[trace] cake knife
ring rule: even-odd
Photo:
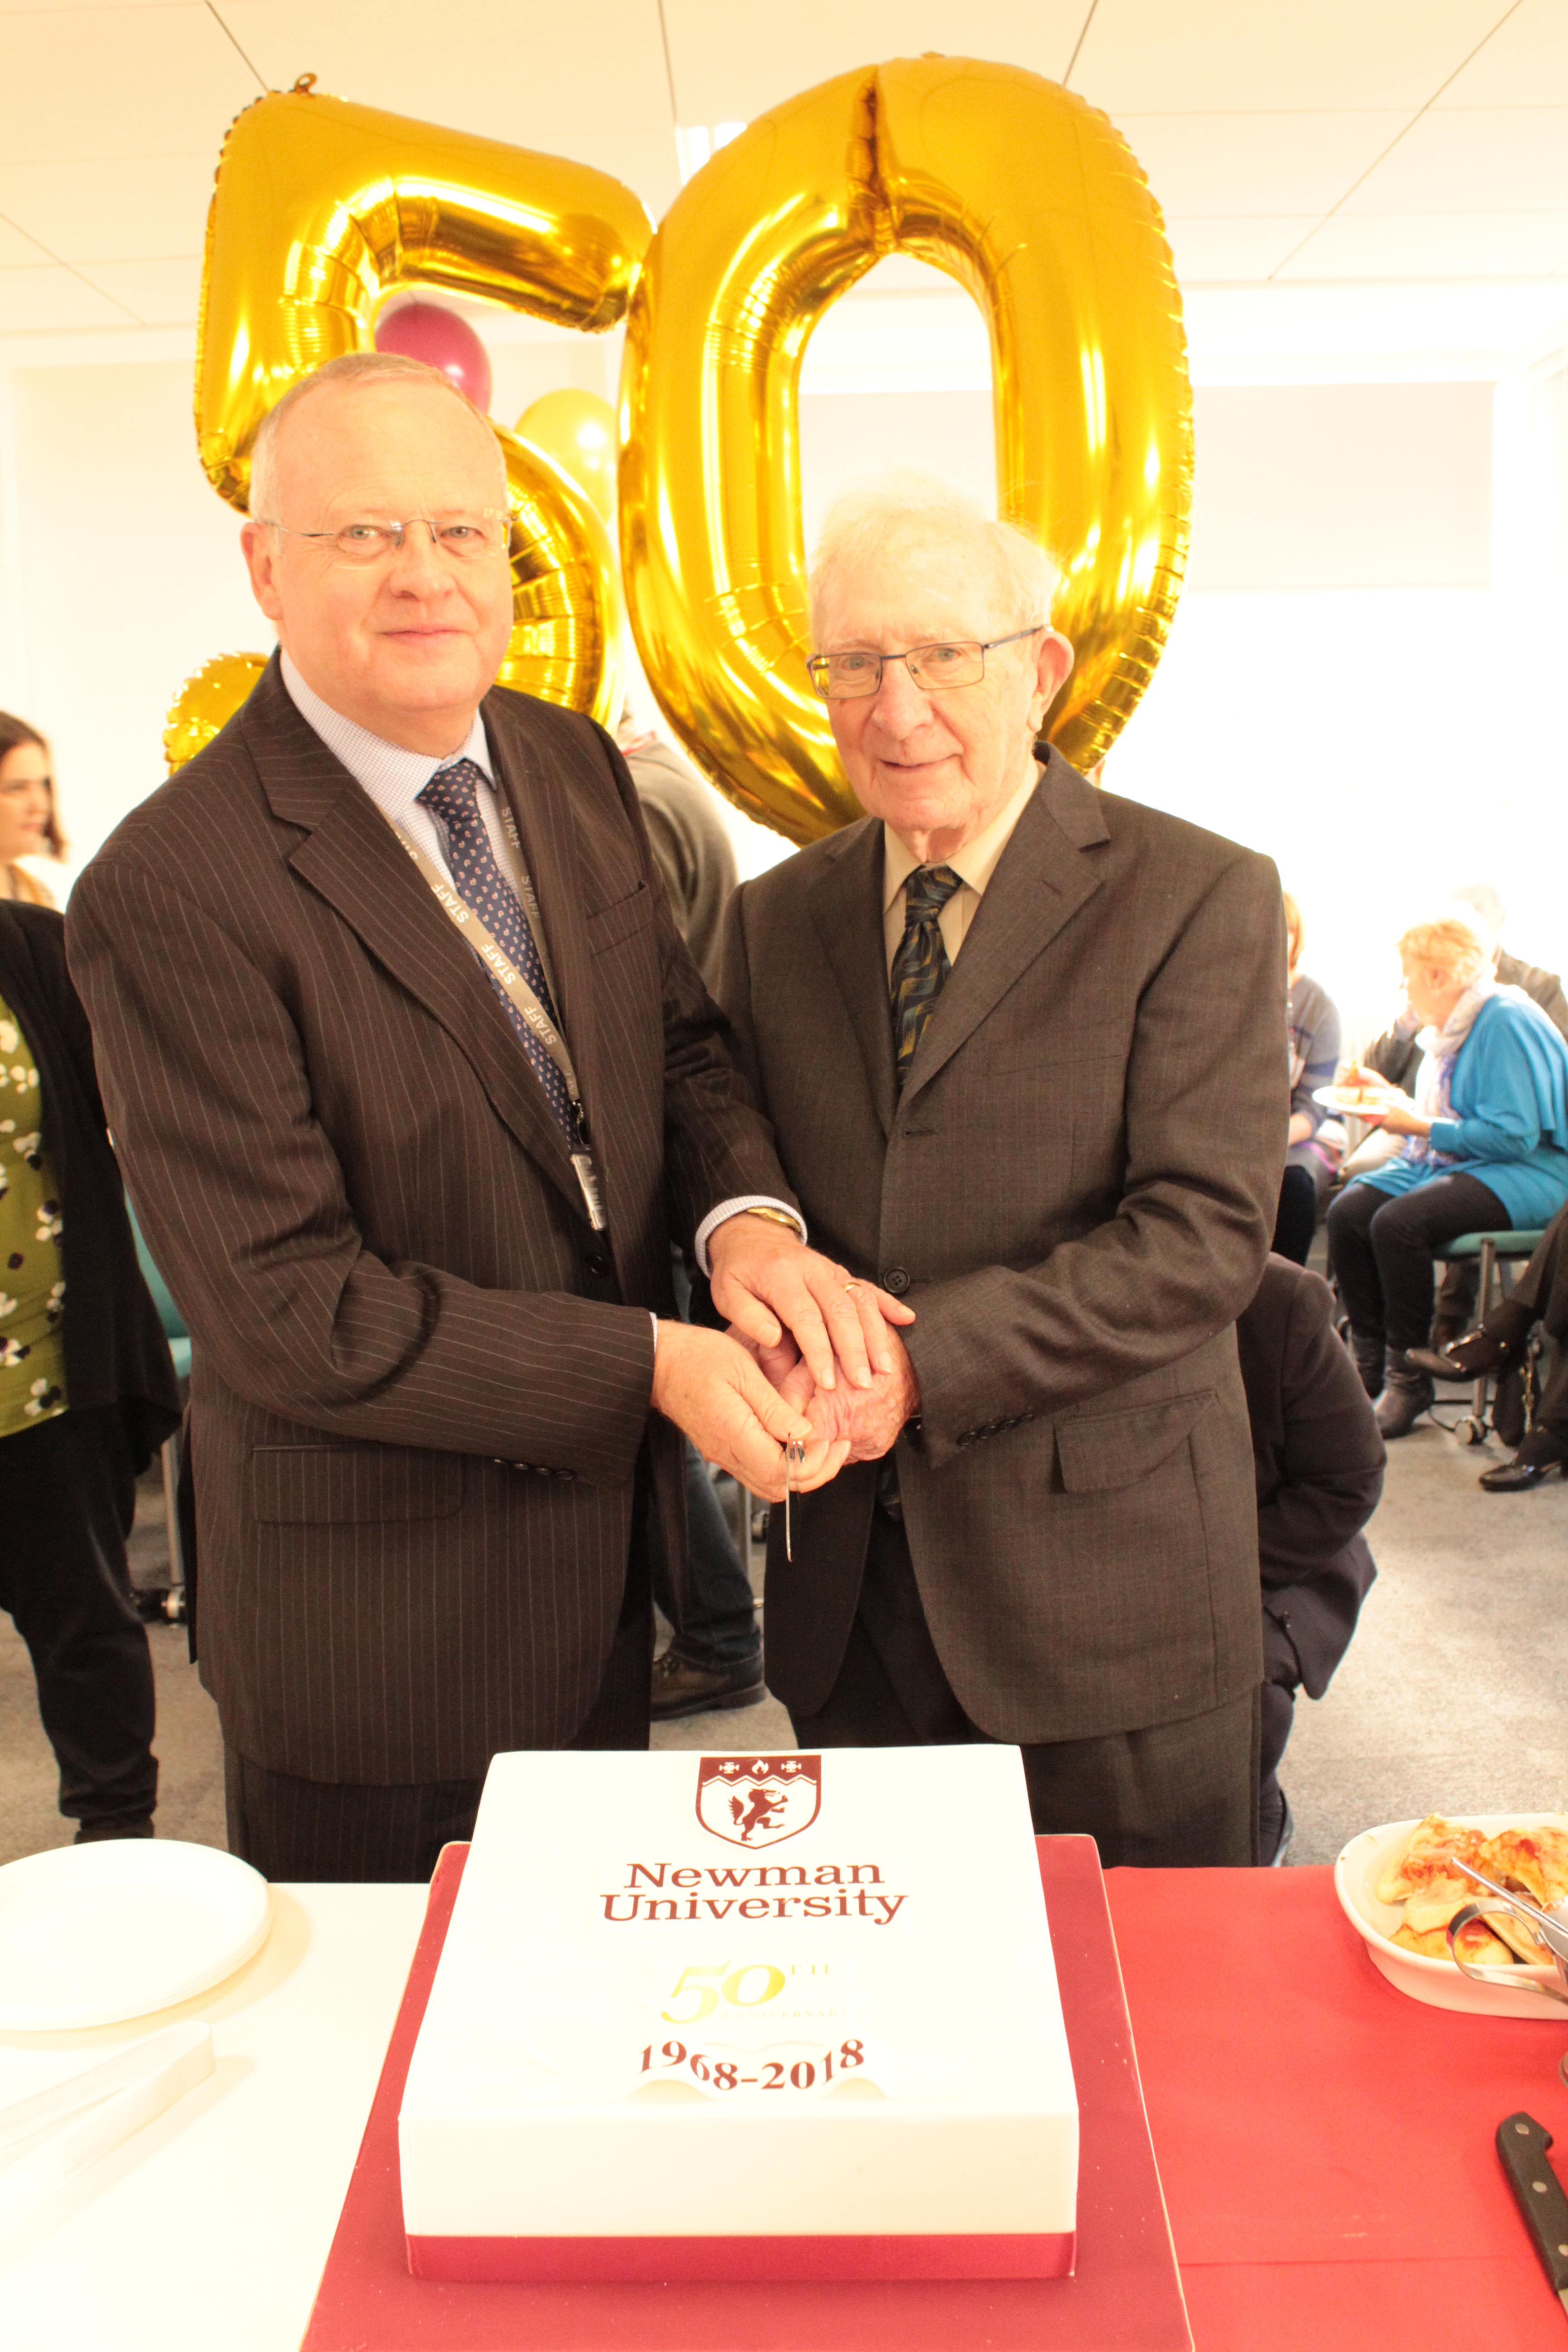
[[[1545,2155],[1552,2144],[1552,2135],[1535,2118],[1521,2111],[1506,2117],[1495,2133],[1499,2157],[1550,2283],[1568,2314],[1568,2200]]]

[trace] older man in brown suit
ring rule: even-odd
[[[1247,1864],[1255,1854],[1253,1752],[1260,1664],[1252,1452],[1232,1325],[1255,1291],[1270,1233],[1285,1141],[1284,944],[1279,881],[1268,861],[1174,819],[1097,792],[1054,751],[1037,764],[1033,743],[1072,653],[1048,625],[1053,574],[1039,550],[931,483],[852,495],[829,518],[813,581],[814,671],[865,819],[742,888],[731,906],[722,992],[790,1181],[824,1247],[916,1308],[872,1394],[810,1399],[814,1420],[850,1435],[858,1462],[795,1512],[793,1568],[771,1541],[767,1593],[769,1676],[805,1745],[999,1739],[1021,1743],[1038,1830],[1094,1833],[1108,1864]],[[763,1360],[789,1386],[784,1352]]]
[[[674,1319],[670,1234],[707,1250],[720,1307],[758,1341],[791,1328],[824,1376],[868,1380],[883,1326],[807,1248],[766,1132],[733,1079],[718,1016],[671,923],[623,761],[587,719],[492,687],[512,621],[506,482],[493,434],[436,371],[370,355],[326,368],[279,404],[257,446],[245,552],[281,655],[217,740],[121,826],[79,884],[69,920],[71,966],[92,1017],[106,1103],[150,1242],[195,1337],[192,1434],[202,1570],[200,1649],[224,1727],[231,1844],[273,1876],[424,1877],[443,1839],[468,1833],[490,1754],[501,1747],[646,1745],[650,1654],[649,1551],[680,1552],[681,1430],[752,1486],[778,1493],[793,1414],[735,1342]],[[807,1462],[808,1479],[836,1468],[842,1444]]]

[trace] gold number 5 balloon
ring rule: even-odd
[[[420,286],[485,297],[574,328],[599,331],[620,320],[653,228],[640,200],[613,177],[591,168],[312,94],[304,87],[260,100],[235,121],[222,152],[208,226],[196,371],[196,425],[203,465],[216,488],[237,507],[247,505],[249,451],[262,417],[297,378],[342,353],[373,348],[375,310],[395,289]],[[611,719],[619,713],[619,598],[612,548],[595,505],[550,457],[498,426],[521,548],[514,560],[514,627],[501,681]]]
[[[632,299],[621,394],[621,548],[629,613],[644,667],[674,729],[736,803],[800,843],[828,833],[858,814],[808,679],[797,415],[798,373],[808,337],[827,306],[885,255],[900,250],[942,268],[966,286],[988,314],[992,343],[999,510],[1041,535],[1065,569],[1056,623],[1077,646],[1078,667],[1050,720],[1050,738],[1080,766],[1093,765],[1117,737],[1153,671],[1173,613],[1184,562],[1191,480],[1191,407],[1177,294],[1158,210],[1130,150],[1104,117],[1058,86],[1015,67],[925,58],[867,69],[824,84],[758,118],[689,183],[662,223]]]

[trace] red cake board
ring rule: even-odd
[[[415,2279],[406,2268],[396,2133],[403,2089],[468,1851],[450,1847],[441,1858],[383,2072],[300,2352],[1192,2352],[1192,2341],[1148,2127],[1114,1939],[1093,1840],[1074,1836],[1038,1841],[1039,1862],[1081,2116],[1076,2273],[1060,2279],[584,2284],[472,2284]]]

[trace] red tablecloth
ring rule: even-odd
[[[1536,2352],[1568,2344],[1568,2323],[1540,2267],[1500,2168],[1492,2137],[1504,2116],[1524,2108],[1546,2125],[1568,2175],[1568,2094],[1557,2071],[1568,2024],[1485,2018],[1426,2008],[1386,1983],[1339,1909],[1328,1868],[1251,1872],[1110,1872],[1106,1877],[1151,2126],[1198,2352]]]

